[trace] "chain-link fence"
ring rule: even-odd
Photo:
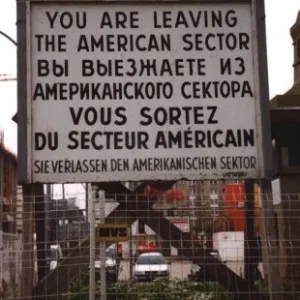
[[[142,183],[136,186],[114,183],[96,185],[101,193],[81,192],[58,199],[42,193],[25,194],[9,201],[2,200],[0,215],[1,226],[0,245],[0,299],[91,299],[91,295],[95,294],[95,299],[119,300],[184,299],[298,299],[300,295],[299,226],[299,195],[285,194],[276,195],[261,193],[258,187],[254,186],[253,193],[247,194],[242,184],[226,184],[218,182],[202,183],[181,182],[177,183]],[[96,238],[91,240],[90,224],[95,224],[95,229],[102,221],[100,211],[104,212],[106,228],[92,231]],[[100,247],[100,237],[106,241],[104,249]],[[94,294],[91,289],[90,278],[93,279]],[[95,276],[90,276],[91,270]]]

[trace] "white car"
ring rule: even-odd
[[[137,259],[136,263],[134,267],[134,279],[138,281],[149,280],[159,277],[164,277],[168,278],[170,273],[169,272],[168,264],[166,260],[162,254],[158,252],[151,252],[147,253],[144,253],[139,255]]]

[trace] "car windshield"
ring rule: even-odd
[[[165,258],[163,256],[159,255],[142,255],[144,256],[139,256],[137,260],[137,264],[140,265],[153,265],[162,264],[166,264]]]
[[[115,259],[115,253],[114,249],[106,249],[105,252],[105,257],[109,259]],[[95,255],[96,259],[100,259],[101,255],[100,254],[100,250],[98,247],[95,252]]]

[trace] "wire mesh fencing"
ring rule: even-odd
[[[91,295],[95,295],[95,299],[118,300],[221,299],[300,299],[299,218],[299,194],[286,194],[274,195],[260,192],[259,188],[248,195],[241,184],[226,185],[212,182],[208,190],[203,184],[184,182],[163,187],[147,184],[132,187],[119,183],[96,185],[104,197],[90,187],[88,192],[67,193],[64,197],[52,197],[46,193],[23,195],[21,190],[14,199],[2,198],[0,208],[0,299],[91,299]],[[101,208],[105,219],[105,226],[101,226]]]

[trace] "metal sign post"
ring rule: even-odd
[[[254,225],[254,184],[253,180],[245,180],[245,192],[246,196],[245,203],[245,217],[244,240],[244,264],[245,268],[244,275],[245,273],[245,278],[250,288],[250,289],[254,287],[255,281],[256,262],[258,253],[258,246],[256,241],[256,237]]]
[[[89,209],[89,213],[90,233],[90,261],[89,265],[90,269],[89,278],[89,300],[95,300],[95,191],[96,190],[92,189],[91,192],[90,202],[88,207]]]
[[[100,252],[101,272],[101,285],[100,290],[101,300],[106,300],[106,276],[105,257],[105,250],[106,252],[105,242],[101,241],[103,242],[100,242]],[[99,195],[100,209],[99,217],[100,224],[104,224],[105,222],[105,196],[104,191],[99,191]]]

